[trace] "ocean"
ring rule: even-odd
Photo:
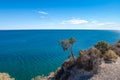
[[[4,72],[8,73],[17,80],[31,80],[31,78],[36,76],[39,75],[43,75],[41,74],[47,75],[51,72],[55,71],[57,68],[61,66],[64,60],[68,58],[69,53],[68,51],[64,52],[61,47],[59,43],[58,45],[58,40],[67,39],[71,38],[69,37],[74,37],[77,41],[73,46],[74,55],[77,56],[78,56],[78,54],[79,50],[83,50],[88,49],[93,46],[93,45],[99,41],[103,40],[111,44],[113,44],[119,40],[120,38],[120,31],[99,30],[98,30],[1,30],[0,33],[0,72]]]

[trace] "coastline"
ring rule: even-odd
[[[119,46],[120,42],[119,40],[116,44],[112,45],[112,48],[111,48],[114,52],[118,53],[116,54],[118,55],[117,59],[114,57],[110,58],[112,59],[108,58],[109,59],[111,59],[106,61],[106,59],[99,62],[97,61],[99,63],[95,63],[92,65],[94,65],[92,69],[89,71],[88,71],[84,69],[80,69],[75,66],[79,64],[75,64],[74,65],[73,60],[72,58],[70,58],[67,60],[65,60],[62,66],[55,71],[57,72],[53,72],[48,76],[41,78],[38,76],[33,79],[34,80],[119,80],[120,78],[119,73],[120,75],[120,72],[118,71],[120,68],[120,56],[119,58],[120,50],[119,52],[120,48],[120,44]],[[96,49],[92,48],[89,48],[91,49],[87,50],[92,52],[93,55],[95,51],[96,54]],[[75,58],[76,62],[78,60],[76,59],[81,59],[82,54],[80,57],[81,58],[77,57],[79,58]],[[116,48],[118,48],[119,48],[119,50],[117,49],[117,52],[116,52]],[[89,64],[85,64],[86,67]],[[95,58],[97,59],[99,60],[99,58]],[[109,58],[111,56],[110,54]],[[83,55],[85,54],[84,52]],[[93,56],[95,57],[95,55]],[[93,59],[92,57],[91,59]],[[62,69],[63,67],[63,71]],[[69,75],[68,73],[69,71]],[[63,72],[64,71],[66,72]]]

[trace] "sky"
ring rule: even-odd
[[[0,30],[4,30],[25,29],[111,29],[120,30],[120,0],[0,0]]]

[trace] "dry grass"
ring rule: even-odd
[[[114,51],[112,50],[110,50],[106,52],[104,56],[105,58],[105,60],[112,61],[112,60],[116,60],[118,57]]]

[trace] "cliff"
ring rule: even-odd
[[[79,56],[77,58],[75,57],[71,57],[67,60],[65,60],[61,67],[56,70],[56,71],[51,73],[50,75],[45,78],[47,79],[38,78],[34,78],[34,80],[120,80],[120,75],[119,77],[120,73],[119,71],[120,69],[120,42],[119,40],[116,44],[112,45],[110,45],[104,42],[99,42],[93,47],[87,50],[82,50],[79,52]]]

